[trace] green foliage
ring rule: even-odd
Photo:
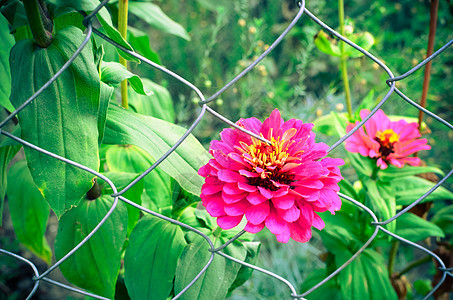
[[[125,282],[131,299],[167,299],[173,287],[173,281],[175,276],[177,263],[184,249],[187,244],[184,238],[184,234],[180,227],[153,216],[147,216],[142,218],[135,228],[130,237],[130,245],[128,246],[124,260],[125,270]]]
[[[9,209],[16,236],[21,243],[22,243],[35,254],[49,264],[51,263],[52,253],[49,245],[45,237],[47,223],[50,211],[49,206],[44,199],[34,183],[26,164],[26,160],[21,160],[12,166],[8,174],[9,181],[7,194],[9,202]]]
[[[78,250],[61,264],[60,269],[66,278],[71,282],[81,287],[103,296],[113,298],[115,290],[116,282],[121,266],[121,251],[126,240],[128,221],[128,213],[124,204],[119,202],[107,220],[91,238]],[[55,244],[55,254],[57,261],[65,255],[81,242],[99,223],[111,208],[113,204],[113,198],[107,195],[93,200],[83,199],[80,204],[63,215],[60,220],[58,232]]]
[[[0,38],[2,41],[2,47],[0,47],[0,73],[3,74],[0,78],[0,106],[1,106],[7,109],[11,112],[15,109],[10,102],[9,99],[11,88],[11,76],[9,66],[9,60],[8,62],[9,53],[14,43],[14,38],[9,34],[8,25],[7,21],[3,18],[0,17]]]
[[[19,115],[19,121],[22,131],[21,135],[23,139],[49,151],[82,164],[97,171],[99,165],[98,148],[98,115],[100,91],[99,77],[93,63],[93,54],[88,44],[68,70],[58,77],[54,84],[45,90],[25,109]],[[47,48],[36,47],[31,40],[22,40],[13,47],[10,59],[12,82],[11,102],[17,108],[29,97],[54,75],[69,58],[84,39],[84,34],[77,27],[66,27],[55,35],[52,44]],[[67,210],[77,205],[82,197],[91,187],[92,175],[68,164],[26,147],[25,152],[29,168],[36,184],[50,206],[59,217]]]
[[[184,128],[178,126],[159,119],[134,113],[120,108],[112,104],[109,109],[104,140],[105,144],[132,144],[142,148],[155,160],[161,157],[186,131]],[[199,168],[207,162],[209,158],[208,153],[192,135],[189,135],[185,141],[165,160],[159,165],[161,169],[171,176],[185,189],[189,192],[198,195],[200,194],[201,186],[203,182],[202,177],[197,174]],[[192,153],[197,153],[196,157]]]
[[[430,222],[411,213],[406,213],[399,217],[396,221],[396,234],[402,237],[411,241],[416,242],[420,241],[432,236],[437,237],[445,237],[444,233],[441,228],[437,226],[434,222]]]

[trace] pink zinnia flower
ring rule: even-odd
[[[236,124],[271,141],[271,146],[237,129],[225,129],[220,133],[221,141],[211,141],[210,152],[214,158],[199,170],[199,174],[206,178],[201,194],[202,203],[210,215],[217,218],[217,224],[224,229],[230,229],[238,225],[245,215],[247,221],[245,230],[251,233],[260,232],[265,226],[276,236],[278,241],[285,243],[291,238],[296,241],[307,242],[311,237],[311,226],[321,230],[325,224],[316,212],[330,211],[333,215],[342,206],[338,194],[339,188],[338,183],[342,178],[338,166],[344,163],[342,159],[323,158],[327,153],[328,146],[323,143],[315,143],[315,135],[311,130],[314,124],[305,124],[301,121],[294,119],[284,122],[276,108],[262,124],[257,118],[240,119]]]
[[[418,139],[421,135],[418,129],[418,123],[408,123],[404,120],[395,121],[391,121],[382,110],[378,110],[364,125],[365,129],[362,127],[346,140],[345,147],[348,151],[355,153],[359,153],[363,156],[367,156],[377,160],[377,165],[382,169],[387,168],[389,163],[397,167],[401,168],[407,163],[412,166],[416,166],[420,165],[420,158],[408,156],[421,150],[429,150],[431,147],[427,143],[427,139]],[[371,112],[364,108],[359,114],[362,120]],[[347,132],[351,131],[359,122],[347,125]]]

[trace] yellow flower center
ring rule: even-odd
[[[380,142],[382,146],[387,147],[394,143],[399,141],[400,136],[391,129],[387,129],[383,131],[377,131],[376,135],[376,139]]]

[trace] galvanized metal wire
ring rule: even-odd
[[[99,299],[107,299],[100,296],[53,280],[47,277],[55,269],[89,240],[110,216],[120,201],[133,206],[144,212],[187,229],[203,237],[208,245],[211,255],[209,260],[199,273],[174,299],[180,298],[203,274],[211,264],[216,254],[272,277],[288,286],[288,297],[295,299],[305,299],[315,290],[335,276],[345,268],[364,251],[380,232],[388,235],[406,244],[425,252],[438,262],[442,277],[438,284],[425,296],[426,300],[436,291],[445,280],[446,276],[453,276],[451,271],[437,255],[428,249],[393,233],[382,227],[396,219],[427,197],[453,174],[453,169],[433,187],[421,197],[389,219],[379,222],[374,212],[369,208],[358,201],[341,193],[338,195],[371,216],[375,229],[373,233],[357,252],[340,267],[323,280],[304,293],[298,294],[293,283],[273,272],[242,261],[226,254],[222,250],[235,240],[239,238],[245,231],[240,232],[222,246],[215,248],[213,243],[206,234],[188,225],[150,210],[131,201],[123,196],[129,189],[151,172],[177,148],[197,126],[207,112],[227,124],[268,143],[269,141],[246,130],[212,109],[208,104],[215,99],[249,72],[279,44],[304,15],[311,19],[325,30],[340,40],[361,52],[366,57],[374,62],[388,74],[387,83],[390,87],[382,100],[372,109],[371,113],[348,133],[342,137],[329,148],[328,152],[332,151],[341,144],[371,118],[376,112],[389,98],[393,94],[397,94],[405,101],[446,126],[449,130],[453,130],[453,126],[432,112],[420,106],[396,88],[396,81],[403,80],[443,53],[453,44],[453,40],[449,41],[438,50],[402,75],[395,77],[389,67],[374,56],[337,32],[320,20],[305,7],[305,1],[297,1],[299,11],[291,22],[272,44],[254,61],[228,83],[207,99],[196,86],[180,76],[134,52],[123,47],[100,32],[92,26],[92,19],[100,9],[107,4],[109,0],[103,0],[95,10],[85,17],[83,24],[87,27],[85,39],[72,56],[62,68],[44,85],[40,89],[0,123],[0,134],[21,143],[24,147],[28,147],[90,173],[103,179],[113,190],[113,204],[108,212],[99,223],[81,242],[62,258],[41,274],[33,263],[29,260],[5,249],[0,249],[0,254],[10,256],[18,260],[26,262],[32,269],[34,273],[33,279],[36,283],[26,299],[30,299],[38,289],[40,281],[45,281],[66,289],[88,296]],[[200,99],[201,109],[197,116],[185,133],[169,150],[144,172],[119,192],[111,180],[98,172],[78,163],[50,152],[13,135],[1,129],[33,101],[63,73],[80,53],[92,36],[93,32],[111,44],[148,65],[159,70],[176,79],[193,90]]]

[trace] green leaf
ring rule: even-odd
[[[8,110],[8,111],[13,112],[14,108],[9,99],[11,88],[11,77],[8,58],[10,51],[14,44],[14,40],[13,36],[9,32],[8,23],[5,19],[0,17],[0,38],[2,42],[2,46],[0,48],[0,74],[2,74],[0,77],[0,105]]]
[[[386,268],[384,256],[375,251],[367,248],[363,253],[354,260],[343,270],[338,274],[341,291],[342,299],[368,299],[372,300],[385,299],[397,299],[397,295],[391,285],[388,273]],[[337,256],[334,258],[338,267],[353,254],[349,253],[343,257]]]
[[[322,52],[329,55],[334,56],[341,56],[341,52],[339,47],[336,43],[336,40],[333,39],[329,37],[329,35],[322,30],[321,30],[315,35],[314,42],[315,44],[318,49]]]
[[[432,216],[431,222],[435,224],[442,229],[445,234],[448,234],[453,235],[453,205],[449,205],[442,208],[438,211],[437,211],[433,217]]]
[[[150,25],[162,31],[182,38],[190,42],[190,38],[186,30],[182,26],[171,19],[156,5],[152,3],[148,2],[129,2],[129,12],[135,15]]]
[[[394,192],[395,190],[396,202],[397,205],[408,205],[418,199],[436,185],[432,182],[417,176],[409,176],[407,177],[396,178],[391,182]],[[446,200],[453,200],[453,193],[441,186],[440,186],[435,190],[422,201],[422,203],[427,201]]]
[[[72,283],[80,287],[106,297],[113,298],[115,290],[116,281],[120,270],[122,249],[123,245],[126,240],[127,228],[127,211],[124,203],[119,202],[117,206],[107,220],[91,238],[78,250],[60,265],[60,269],[65,277]],[[84,199],[80,205],[70,210],[61,217],[59,224],[59,228],[55,244],[55,255],[58,261],[71,250],[96,227],[112,206],[114,200],[109,196],[102,196],[92,201]]]
[[[441,228],[440,228],[435,224],[417,216],[411,213],[405,213],[396,219],[396,234],[402,237],[411,241],[416,242],[420,241],[432,236],[441,237],[445,236]]]
[[[125,282],[131,299],[167,299],[172,289],[178,260],[187,244],[184,238],[184,234],[180,227],[169,222],[153,216],[144,216],[136,226],[130,237],[130,243],[126,251],[124,260],[125,276]]]
[[[374,37],[368,32],[361,32],[363,33],[352,34],[347,36],[348,39],[362,48],[367,51],[371,49],[375,42]],[[345,52],[346,56],[348,56],[352,58],[355,58],[363,56],[364,54],[356,49],[346,44],[345,48]]]
[[[120,84],[123,80],[128,79],[131,86],[135,92],[144,95],[149,95],[150,93],[145,92],[144,86],[142,81],[139,76],[136,75],[127,70],[122,64],[115,62],[107,62],[101,61],[101,81],[111,86],[116,86]]]
[[[138,176],[138,174],[121,172],[109,172],[103,174],[113,182],[117,189],[117,191],[121,191],[124,188],[133,180]],[[135,184],[122,195],[133,202],[137,204],[141,205],[141,197],[143,193],[144,187],[144,181],[140,181]],[[139,219],[140,215],[140,210],[130,205],[126,205],[128,213],[128,226],[127,235],[129,236]],[[100,178],[97,179],[101,187],[101,191],[102,195],[110,196],[113,192],[112,188],[105,182]]]
[[[7,189],[7,167],[10,162],[14,157],[21,147],[17,145],[15,146],[6,146],[0,147],[0,172],[1,176],[0,181],[0,226],[2,225],[2,221],[4,201]]]
[[[109,144],[133,144],[143,149],[152,157],[153,161],[159,158],[187,131],[183,128],[159,119],[134,113],[123,109],[115,105],[110,105],[107,117],[106,129],[104,143]],[[208,162],[210,157],[208,153],[194,136],[189,135],[185,141],[166,159],[159,165],[162,170],[172,177],[187,191],[196,195],[200,195],[201,191],[201,187],[204,182],[203,178],[197,173],[199,168]]]
[[[141,95],[135,92],[130,89],[128,90],[129,106],[131,110],[137,113],[150,116],[164,120],[168,122],[175,123],[175,114],[172,100],[169,91],[165,88],[155,83],[148,79],[144,78],[142,80],[146,91],[150,91],[148,96]]]
[[[143,206],[159,213],[169,216],[172,208],[171,181],[171,177],[169,176],[158,167],[143,178],[145,192],[142,197]],[[109,170],[115,172],[142,173],[152,165],[152,159],[144,150],[132,145],[123,146],[123,145],[109,147],[106,153],[106,162]]]
[[[250,278],[252,274],[254,269],[243,265],[241,265],[235,280],[228,290],[228,294],[232,293],[236,288],[242,285]],[[240,242],[246,249],[247,253],[246,257],[244,261],[250,264],[255,265],[258,259],[261,243],[257,242]]]
[[[89,43],[71,65],[50,87],[45,90],[19,114],[19,122],[22,130],[21,135],[23,139],[37,146],[82,164],[92,169],[97,170],[99,166],[98,147],[98,118],[100,89],[99,76],[93,61],[92,47]],[[16,108],[20,105],[55,74],[81,44],[85,36],[77,27],[66,27],[56,34],[51,45],[47,48],[36,47],[31,40],[22,40],[13,47],[10,59],[12,82],[11,102]],[[92,186],[92,180],[94,176],[87,172],[26,147],[25,153],[31,173],[36,184],[48,203],[59,218],[67,210],[77,205],[82,197]]]
[[[104,137],[105,127],[107,117],[108,105],[113,94],[114,90],[114,88],[102,82],[101,81],[100,92],[100,101],[98,119],[98,129],[99,135],[98,140],[100,145],[101,144]]]
[[[150,46],[150,41],[149,37],[147,33],[131,26],[128,26],[128,40],[131,45],[135,50],[137,52],[148,59],[160,65],[160,59],[157,53],[152,50]]]
[[[236,278],[241,265],[234,262],[219,255],[215,255],[211,264],[198,280],[181,296],[181,299],[224,299],[230,287]],[[185,248],[178,264],[175,280],[175,294],[177,294],[190,283],[206,264],[212,253],[208,251],[209,245],[203,237],[189,232],[190,244]],[[233,243],[223,250],[225,253],[241,260],[246,259],[246,249],[237,243]],[[213,241],[216,247],[222,245],[225,241],[217,238]]]
[[[346,113],[339,114],[335,112],[331,112],[330,114],[325,115],[318,118],[313,122],[315,126],[314,125],[314,130],[330,136],[334,135],[340,137],[346,134],[346,128],[348,120]]]
[[[381,181],[385,181],[389,182],[398,178],[414,175],[426,173],[435,173],[440,175],[444,175],[443,171],[436,167],[424,166],[426,167],[416,167],[408,165],[402,168],[397,167],[389,164],[388,168],[383,170],[379,170],[378,176]]]
[[[355,170],[357,174],[362,180],[366,180],[370,178],[373,172],[373,171],[376,167],[376,161],[368,157],[361,156],[360,154],[356,153],[347,152],[347,155],[351,162],[351,164]]]
[[[337,287],[335,283],[335,279],[331,279],[324,284],[320,287],[316,289],[308,295],[308,299],[321,299],[338,300],[342,300],[340,291],[339,287]],[[327,274],[326,269],[316,269],[310,273],[304,281],[301,288],[302,291],[307,291],[326,278],[330,274]]]
[[[367,192],[367,198],[371,205],[373,210],[380,221],[384,221],[390,218],[396,214],[396,204],[394,192],[391,188],[390,184],[385,182],[377,181],[370,179],[363,179],[363,185]],[[386,228],[394,233],[396,223],[392,222],[388,224],[387,223]]]
[[[22,1],[16,0],[11,0],[1,5],[1,12],[11,25],[11,29],[6,32],[12,31],[10,32],[13,33],[20,27],[28,26],[28,18],[27,20],[25,9]]]
[[[9,171],[8,176],[9,182],[7,192],[11,218],[16,236],[21,243],[22,243],[37,256],[44,260],[47,264],[51,265],[52,252],[45,238],[45,234],[50,210],[48,205],[34,183],[26,164],[26,160],[21,160],[13,165]]]

